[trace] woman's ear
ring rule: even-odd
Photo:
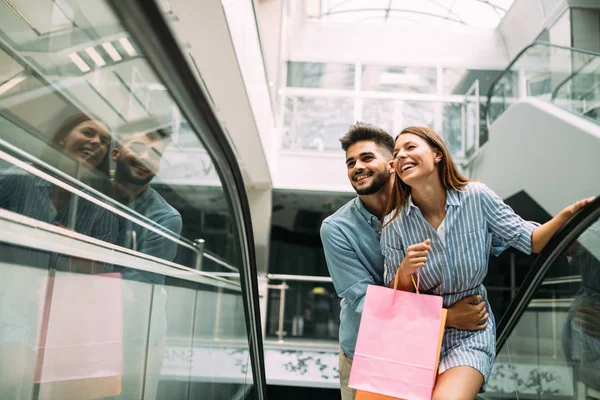
[[[434,161],[436,164],[442,161],[443,155],[441,151],[437,150],[435,150],[434,159]]]
[[[395,172],[395,163],[396,159],[395,158],[389,161],[388,160],[389,173],[392,174]]]

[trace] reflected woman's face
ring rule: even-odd
[[[110,145],[111,139],[106,126],[99,121],[89,120],[78,125],[59,143],[67,153],[78,159],[92,168],[96,168],[106,156]]]

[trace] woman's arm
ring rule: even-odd
[[[563,210],[548,222],[538,227],[533,231],[532,238],[532,252],[537,253],[541,252],[555,233],[578,211],[594,199],[593,197],[576,202]]]

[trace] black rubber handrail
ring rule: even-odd
[[[532,298],[544,280],[549,269],[560,255],[592,224],[600,217],[600,195],[589,204],[572,217],[565,225],[549,242],[535,260],[530,271],[529,271],[512,301],[498,324],[496,346],[498,354],[516,325],[526,310]]]
[[[206,93],[199,84],[196,77],[157,2],[144,0],[106,0],[119,18],[121,23],[134,39],[157,76],[161,80],[195,132],[213,159],[234,219],[241,262],[240,271],[250,356],[255,392],[259,400],[266,400],[266,385],[262,336],[261,330],[258,285],[255,250],[249,203],[238,161],[223,127],[220,123]]]
[[[489,111],[491,104],[491,99],[497,84],[512,68],[513,66],[521,57],[525,53],[531,48],[537,46],[542,46],[565,50],[580,53],[600,56],[600,53],[593,51],[571,47],[557,45],[542,41],[534,41],[522,49],[512,60],[509,64],[493,81],[487,93],[487,101],[484,110],[484,118],[488,132],[491,124],[489,120]]]

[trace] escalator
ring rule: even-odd
[[[534,42],[521,51],[491,85],[487,95],[487,104],[483,118],[479,141],[481,147],[475,160],[471,165],[470,178],[484,182],[504,199],[523,191],[550,215],[554,215],[566,205],[596,193],[600,193],[600,182],[596,176],[600,168],[600,121],[597,116],[597,109],[600,98],[600,53],[541,42]]]
[[[600,196],[594,201],[575,215],[549,243],[536,260],[499,324],[497,332],[497,358],[485,394],[479,395],[480,399],[600,399]]]
[[[0,400],[104,398],[113,400],[230,399],[266,399],[266,388],[254,240],[248,198],[234,148],[195,69],[171,30],[166,2],[99,0],[66,2],[0,2],[0,224]]]

